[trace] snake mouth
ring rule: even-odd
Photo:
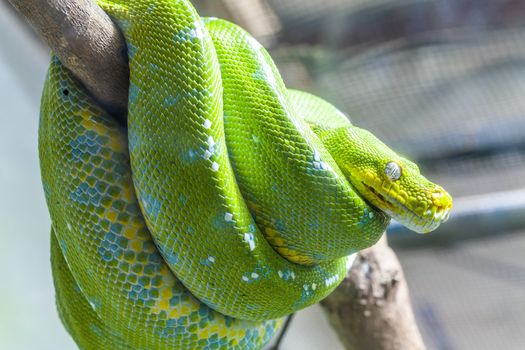
[[[361,181],[362,186],[366,189],[368,200],[375,206],[409,229],[419,233],[427,233],[437,228],[443,222],[448,220],[451,208],[451,197],[443,190],[436,192],[431,195],[433,199],[429,201],[430,205],[426,205],[425,202],[419,203],[416,208],[412,208],[407,205],[408,200],[402,199],[402,196],[396,196],[388,192],[381,193],[373,187]],[[435,200],[434,197],[439,197],[440,200]]]

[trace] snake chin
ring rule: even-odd
[[[391,186],[388,191],[379,191],[374,187],[362,182],[361,183],[366,194],[365,196],[371,204],[381,210],[407,228],[418,233],[427,233],[433,231],[442,223],[448,220],[452,204],[452,200],[449,194],[441,188],[436,189],[430,196],[429,200],[420,201],[409,199],[406,193],[397,189],[397,191],[393,191]]]

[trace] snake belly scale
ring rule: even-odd
[[[116,22],[124,35],[129,49],[130,80],[127,127],[100,108],[56,57],[52,58],[42,97],[39,144],[43,185],[52,221],[52,263],[59,313],[66,328],[81,349],[262,349],[279,329],[283,316],[322,300],[341,282],[356,253],[378,241],[392,216],[413,229],[428,232],[448,217],[452,199],[443,189],[422,177],[414,164],[394,153],[372,135],[353,126],[337,108],[310,94],[287,89],[266,50],[238,26],[222,20],[200,18],[188,0],[103,0],[98,3]],[[399,174],[395,180],[384,175],[383,168],[386,163],[397,166],[387,174]]]

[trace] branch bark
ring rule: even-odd
[[[15,9],[23,16],[54,52],[65,66],[81,81],[95,99],[111,113],[121,118],[126,117],[129,74],[125,41],[118,28],[104,11],[92,0],[9,0]]]
[[[400,264],[395,254],[389,246],[385,235],[377,244],[363,251],[359,252],[355,262],[342,284],[329,296],[321,302],[330,323],[347,349],[418,350],[426,349],[416,324],[410,302],[407,284]]]
[[[129,75],[125,42],[119,30],[107,15],[91,0],[8,0],[18,10],[55,53],[61,61],[86,87],[95,99],[114,115],[125,118],[127,106],[127,96]],[[408,295],[408,290],[398,260],[383,238],[377,245],[359,253],[356,262],[344,281],[333,294],[322,302],[330,321],[347,349],[422,350],[424,346],[415,322]]]

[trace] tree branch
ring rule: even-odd
[[[415,321],[410,302],[408,288],[399,262],[395,254],[387,244],[385,235],[375,246],[359,252],[355,262],[342,284],[329,296],[321,302],[330,323],[347,349],[418,350],[425,349],[423,342]]]
[[[8,0],[43,39],[63,63],[84,85],[95,99],[111,113],[121,118],[125,117],[127,108],[127,96],[129,76],[125,41],[119,30],[106,13],[93,0]]]
[[[129,71],[127,63],[125,42],[119,30],[107,15],[91,0],[8,0],[20,12],[65,65],[86,87],[95,99],[109,111],[122,118],[126,116]],[[383,238],[377,245],[360,253],[353,267],[341,286],[322,303],[331,323],[348,349],[420,350],[424,347],[414,319],[408,296],[408,291],[399,262]]]

